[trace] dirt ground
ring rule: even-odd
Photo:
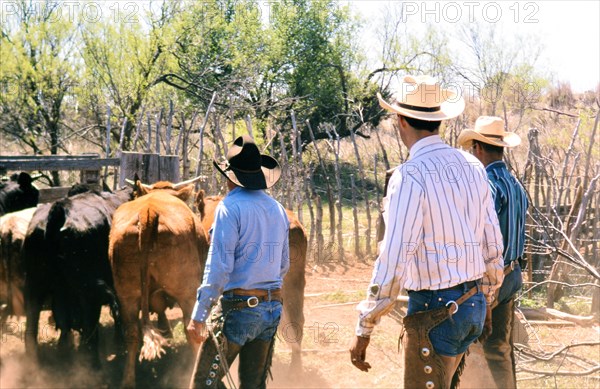
[[[318,266],[313,264],[307,267],[307,285],[305,293],[305,333],[303,343],[303,368],[301,373],[294,374],[288,369],[292,350],[282,341],[278,341],[272,367],[273,380],[267,384],[272,388],[397,388],[402,386],[402,356],[398,349],[398,338],[401,328],[399,319],[403,312],[402,308],[383,319],[376,329],[367,352],[367,359],[373,367],[368,374],[354,368],[350,362],[348,347],[353,336],[357,317],[356,304],[363,296],[369,281],[372,269],[371,263],[354,263],[347,266]],[[2,330],[0,342],[0,388],[38,387],[43,388],[117,387],[121,376],[123,363],[112,342],[113,328],[107,313],[103,314],[101,337],[102,371],[93,371],[79,365],[77,356],[57,356],[55,347],[57,336],[48,322],[47,312],[41,318],[42,340],[39,364],[33,364],[25,359],[23,338],[24,318],[12,319]],[[192,353],[184,342],[180,311],[176,309],[170,312],[175,338],[172,345],[160,360],[138,364],[137,371],[138,387],[166,388],[187,387],[192,368]],[[537,332],[535,339],[544,336],[558,347],[575,342],[598,341],[600,336],[599,328],[577,329],[561,327]],[[468,361],[468,370],[463,379],[463,386],[472,388],[493,387],[482,359],[474,352]],[[591,377],[581,381],[556,381],[551,378],[524,382],[519,387],[600,388],[600,379]],[[600,347],[591,348],[591,359],[600,362]],[[522,379],[528,373],[518,373]],[[237,382],[234,363],[233,375]]]

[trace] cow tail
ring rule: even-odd
[[[109,307],[112,315],[115,322],[120,321],[120,311],[118,298],[114,290],[115,289],[102,280],[99,280],[98,283],[99,288],[103,295],[106,296]]]
[[[11,261],[12,257],[10,253],[10,249],[13,245],[12,241],[13,239],[13,232],[9,230],[8,236],[4,237],[7,241],[2,241],[0,245],[0,261],[4,262],[4,267],[6,272],[7,294],[7,304],[5,313],[0,308],[0,325],[3,325],[5,321],[7,316],[14,314],[13,298],[12,287],[13,280],[12,263],[14,261]]]
[[[138,240],[141,262],[140,270],[141,274],[141,302],[143,343],[139,358],[140,362],[144,359],[153,360],[160,357],[166,352],[163,347],[167,342],[152,325],[149,316],[149,290],[150,286],[149,261],[150,254],[158,235],[159,215],[150,208],[148,208],[145,213],[141,213],[139,217],[139,233]]]

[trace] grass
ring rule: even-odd
[[[554,303],[554,309],[570,314],[582,316],[589,316],[591,313],[591,306],[592,302],[590,297],[574,295],[565,295],[558,301]],[[533,292],[531,298],[526,295],[521,295],[519,299],[519,307],[536,309],[537,308],[541,308],[546,306],[546,295],[545,291],[539,290]]]
[[[331,293],[325,294],[320,298],[330,303],[341,303],[361,301],[365,298],[365,291],[363,290],[344,291],[340,290],[337,290]]]

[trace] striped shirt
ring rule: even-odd
[[[505,265],[506,265],[522,256],[524,251],[525,229],[526,214],[528,206],[528,201],[525,191],[520,183],[508,170],[504,161],[495,161],[486,167],[488,177],[491,182],[491,188],[499,223],[503,238],[503,244],[504,248],[503,255]]]
[[[384,200],[384,219],[386,227],[366,299],[357,306],[360,313],[356,331],[357,335],[369,335],[382,316],[391,310],[401,289],[414,290],[435,290],[447,288],[468,281],[484,278],[484,291],[489,302],[494,291],[501,283],[503,278],[502,249],[502,238],[492,200],[489,184],[484,166],[473,156],[444,144],[438,135],[432,135],[418,141],[411,147],[409,160],[397,168],[390,179],[387,196]]]

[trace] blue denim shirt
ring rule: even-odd
[[[518,258],[523,255],[524,247],[526,214],[528,206],[528,201],[525,191],[519,182],[508,170],[504,161],[496,161],[486,166],[488,177],[491,182],[491,188],[496,210],[498,216],[500,228],[503,237],[504,249],[503,256],[505,265]]]
[[[191,317],[198,322],[204,322],[209,315],[211,307],[224,291],[238,288],[247,289],[274,289],[281,288],[283,279],[289,268],[289,222],[285,210],[282,205],[262,190],[249,190],[238,187],[229,192],[216,209],[214,223],[211,229],[211,241],[202,283],[198,291],[197,300]]]

